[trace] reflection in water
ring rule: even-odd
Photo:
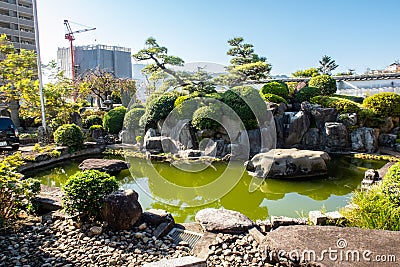
[[[122,172],[117,176],[123,188],[131,188],[139,192],[139,200],[144,209],[155,208],[165,209],[171,212],[177,222],[184,222],[193,221],[197,211],[207,207],[231,209],[241,212],[253,220],[260,219],[265,219],[272,215],[298,216],[303,213],[324,207],[328,210],[334,210],[347,204],[352,191],[360,185],[365,170],[371,168],[376,169],[383,166],[385,162],[356,159],[351,157],[333,157],[329,165],[329,172],[326,177],[304,180],[280,180],[268,179],[264,181],[259,189],[251,193],[248,190],[252,177],[244,173],[238,183],[226,194],[217,200],[205,205],[200,204],[210,202],[210,190],[212,195],[222,189],[221,181],[210,188],[205,191],[200,188],[213,184],[226,169],[226,175],[222,181],[228,183],[227,179],[242,171],[243,167],[240,163],[234,163],[227,171],[225,163],[215,163],[210,167],[200,172],[184,172],[165,162],[154,162],[150,164],[145,160],[134,158],[129,159],[131,168]],[[42,171],[38,177],[45,185],[60,186],[65,182],[66,178],[76,172],[79,162],[73,162],[67,166],[54,168],[47,171]],[[184,190],[171,190],[170,184],[181,186]],[[197,203],[198,207],[191,207],[192,203]]]

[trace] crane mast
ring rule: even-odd
[[[75,80],[75,59],[73,42],[75,39],[74,34],[79,33],[95,30],[97,28],[88,28],[75,31],[72,31],[72,29],[68,20],[64,20],[65,30],[66,28],[65,39],[67,39],[68,40],[70,44],[71,62],[71,76],[73,83]],[[76,101],[76,91],[74,94],[74,101]]]

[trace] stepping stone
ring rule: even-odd
[[[166,260],[166,259],[151,263],[149,263],[142,266],[144,267],[207,267],[207,265],[206,260],[202,259],[192,256],[187,256],[179,258]]]
[[[202,226],[205,231],[212,232],[217,232],[231,234],[240,234],[244,232],[249,228],[253,226],[254,224],[249,218],[239,212],[230,210],[220,209],[207,208],[199,211],[195,216],[195,220]]]

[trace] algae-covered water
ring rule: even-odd
[[[244,171],[241,163],[230,163],[230,165],[220,162],[215,163],[201,171],[197,170],[195,165],[189,165],[193,170],[187,168],[177,167],[167,162],[149,162],[143,159],[133,158],[127,159],[131,165],[130,170],[125,170],[116,176],[122,188],[131,188],[139,193],[139,201],[144,209],[155,208],[165,209],[172,213],[177,222],[192,222],[197,211],[209,207],[230,209],[238,211],[255,220],[259,219],[263,220],[272,215],[279,215],[295,217],[304,216],[311,210],[325,209],[329,211],[336,210],[348,204],[352,191],[359,187],[365,171],[370,168],[377,169],[384,165],[384,161],[377,161],[357,159],[349,156],[341,157],[333,157],[329,165],[329,171],[328,176],[304,180],[280,180],[268,179],[262,182],[260,187],[248,190],[253,178]],[[78,171],[78,166],[81,161],[77,160],[51,169],[38,172],[34,177],[40,179],[43,184],[51,186],[61,186],[69,176]]]

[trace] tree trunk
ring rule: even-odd
[[[20,123],[19,114],[20,105],[18,101],[13,100],[8,103],[8,106],[10,110],[11,115],[11,119],[16,127],[20,127]]]

